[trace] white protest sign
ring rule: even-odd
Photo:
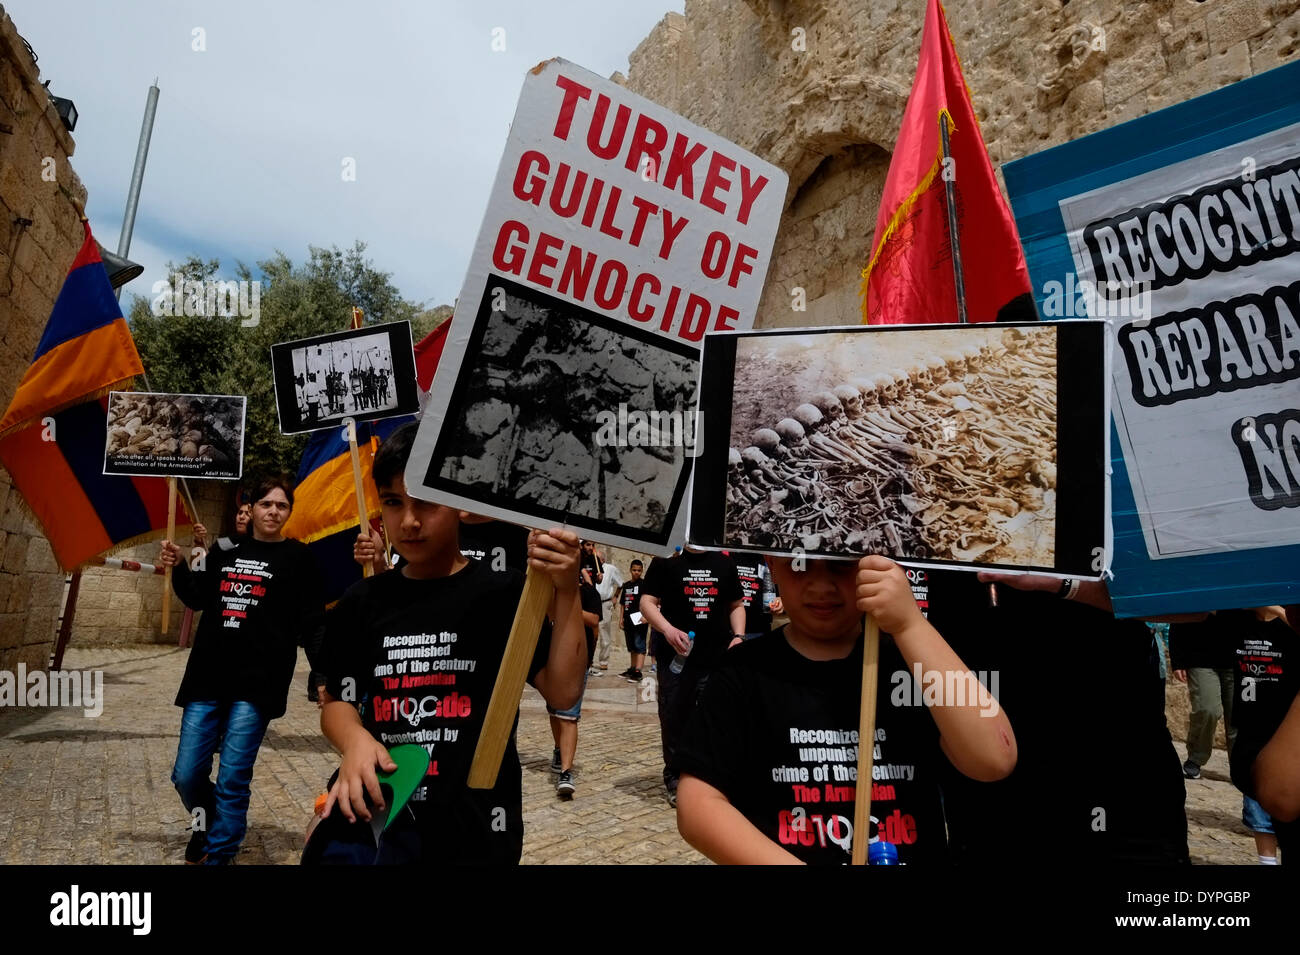
[[[694,447],[698,346],[706,332],[751,328],[789,182],[784,171],[610,81],[558,59],[541,64],[527,76],[406,475],[409,493],[483,515],[534,526],[565,523],[586,538],[625,548],[666,552],[685,537],[684,499]]]
[[[1300,543],[1300,247],[1300,125],[1293,125],[1061,201],[1060,205],[1076,267],[1086,289],[1111,287],[1136,292],[1115,323],[1114,414],[1149,554],[1152,559],[1245,550]]]

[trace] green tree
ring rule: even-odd
[[[248,401],[245,435],[244,474],[269,470],[295,472],[309,436],[287,436],[280,433],[271,368],[271,345],[347,329],[354,304],[363,309],[366,325],[410,320],[416,342],[450,313],[446,306],[429,309],[403,298],[387,272],[377,270],[365,254],[365,244],[358,241],[348,250],[310,246],[306,261],[297,266],[282,252],[259,264],[263,284],[257,325],[244,326],[239,317],[176,317],[152,314],[154,300],[135,298],[129,319],[151,387],[157,391],[247,395]],[[191,257],[179,265],[168,264],[169,275],[178,271],[188,280],[210,281],[218,276],[220,262]],[[250,270],[238,264],[235,278],[252,281]]]

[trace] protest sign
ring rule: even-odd
[[[886,326],[738,333],[707,338],[702,367],[702,405],[707,408],[691,504],[690,541],[700,546],[810,557],[855,557],[874,552],[922,566],[973,566],[1098,578],[1106,565],[1106,334],[1101,322]]]
[[[1118,615],[1137,616],[1295,602],[1300,592],[1300,350],[1300,107],[1293,93],[1300,84],[1300,64],[1293,64],[1004,167],[1041,313],[1047,318],[1083,314],[1111,318],[1116,348],[1113,368],[1115,577],[1109,588]]]
[[[272,366],[280,431],[290,434],[344,425],[348,419],[359,422],[415,413],[420,407],[410,323],[394,322],[272,345]]]
[[[479,514],[534,527],[565,524],[585,538],[642,552],[666,553],[685,536],[685,498],[694,450],[698,344],[706,332],[752,327],[788,183],[784,171],[608,80],[556,58],[534,67],[525,82],[405,476],[408,493]],[[468,779],[475,788],[492,786],[510,732],[540,623],[550,598],[549,579],[529,572]]]
[[[561,60],[550,60],[527,76],[406,476],[409,493],[496,518],[534,526],[566,523],[584,537],[635,550],[665,553],[685,536],[684,500],[693,452],[695,392],[699,342],[707,332],[751,327],[788,183],[783,171],[618,85]]]
[[[197,395],[157,393],[113,392],[109,394],[104,474],[237,480],[241,477],[246,400],[244,396]]]

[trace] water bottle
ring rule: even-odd
[[[868,865],[899,865],[897,849],[893,843],[881,840],[870,844],[868,848]]]
[[[691,643],[685,653],[679,652],[674,658],[670,665],[670,671],[674,674],[680,674],[684,666],[688,654],[695,638],[695,632],[691,631],[687,633]]]

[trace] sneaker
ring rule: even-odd
[[[630,667],[617,675],[621,678],[628,679],[632,676],[634,671]]]
[[[632,682],[640,683],[643,679],[642,671],[638,670],[633,671]]]
[[[608,663],[600,663],[599,666],[599,670],[603,671],[607,671],[609,668]]]
[[[1201,773],[1200,766],[1191,760],[1187,760],[1183,765],[1183,775],[1188,779],[1196,779],[1200,777]]]
[[[589,668],[587,672],[588,676],[595,677],[600,676],[603,672],[598,668],[594,666]]]
[[[641,683],[641,678],[638,672],[630,670],[620,675],[624,680],[630,683],[637,684]]]
[[[185,864],[200,864],[206,859],[206,842],[207,832],[203,830],[194,830],[191,835],[184,853]]]
[[[574,782],[572,770],[566,770],[560,773],[556,786],[556,793],[562,799],[571,799],[576,789]]]
[[[657,671],[657,664],[652,664],[650,668],[650,669],[652,673],[656,673]]]
[[[553,749],[553,754],[550,766],[551,773],[561,774],[563,770],[560,752],[558,748]]]
[[[667,798],[669,806],[675,809],[677,804],[677,793],[676,789],[668,790]]]

